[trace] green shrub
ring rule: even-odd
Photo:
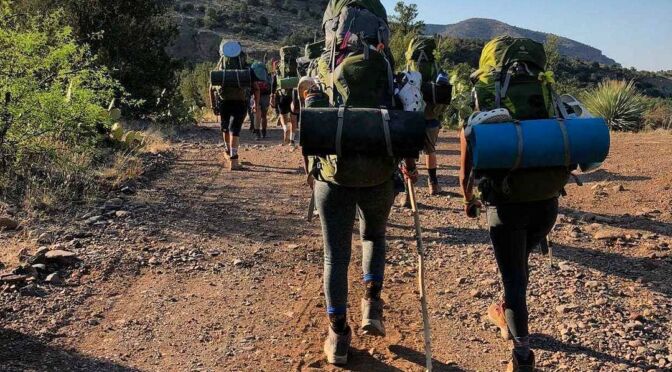
[[[106,107],[113,97],[123,92],[121,86],[109,76],[107,69],[96,64],[96,59],[87,47],[76,44],[71,28],[65,25],[63,12],[56,12],[46,16],[14,15],[8,7],[0,8],[0,92],[10,92],[12,101],[4,107],[3,121],[0,126],[0,198],[17,201],[26,200],[34,204],[43,204],[44,200],[77,199],[84,197],[93,184],[91,170],[94,164],[106,154],[104,144],[111,122]]]
[[[647,129],[659,129],[672,130],[672,100],[661,100],[659,99],[654,102],[651,107],[644,116],[644,124]]]
[[[623,131],[638,131],[644,128],[644,122],[643,118],[648,108],[645,99],[637,90],[633,81],[628,81],[608,80],[598,84],[597,88],[593,89],[582,95],[583,101],[589,111],[595,115],[605,118],[608,124],[612,130]]]

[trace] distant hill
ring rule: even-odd
[[[515,37],[523,37],[532,39],[538,42],[544,43],[550,34],[525,29],[509,25],[505,23],[495,20],[479,18],[474,18],[450,25],[427,25],[424,33],[431,34],[439,34],[455,38],[470,39],[488,40],[501,35],[509,35]],[[590,46],[564,37],[560,37],[560,43],[559,47],[561,54],[567,57],[574,58],[590,62],[596,62],[608,65],[615,65],[616,61],[604,55],[600,50]]]
[[[267,53],[271,54],[276,53],[280,45],[287,43],[302,45],[312,40],[315,31],[320,29],[324,9],[328,0],[212,0],[179,0],[175,2],[174,12],[179,28],[179,35],[171,50],[172,56],[192,62],[215,61],[218,57],[218,46],[222,39],[233,39],[241,41],[249,54],[256,58],[261,58]]]

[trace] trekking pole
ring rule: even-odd
[[[311,199],[309,205],[308,211],[306,219],[308,222],[312,222],[312,220],[314,216],[315,206],[315,197],[314,190],[311,195]]]
[[[415,227],[415,234],[418,256],[418,280],[422,312],[423,321],[424,341],[426,361],[426,371],[432,372],[431,332],[425,286],[425,273],[424,258],[425,254],[422,237],[422,231],[419,213],[417,204],[415,188],[412,180],[408,180],[407,183],[408,191],[410,198]]]

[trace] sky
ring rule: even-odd
[[[418,5],[420,13],[419,18],[428,24],[450,24],[471,18],[489,18],[498,20],[518,27],[560,35],[595,47],[625,67],[635,67],[641,70],[657,71],[662,70],[672,70],[672,0],[466,0],[405,0],[407,4],[414,3]],[[397,0],[381,0],[392,15]]]

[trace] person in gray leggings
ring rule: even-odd
[[[395,196],[394,182],[391,178],[380,185],[369,187],[345,187],[334,183],[317,180],[314,182],[315,202],[321,221],[324,244],[324,284],[327,307],[330,323],[329,335],[325,343],[325,354],[330,364],[346,364],[352,332],[347,323],[348,283],[348,271],[351,259],[353,226],[356,217],[359,217],[360,231],[362,246],[362,267],[363,281],[366,287],[365,295],[361,302],[362,320],[361,328],[364,334],[381,337],[385,335],[385,329],[383,323],[383,302],[380,298],[384,280],[386,247],[386,227]],[[417,179],[417,171],[414,163],[404,172],[408,178]]]

